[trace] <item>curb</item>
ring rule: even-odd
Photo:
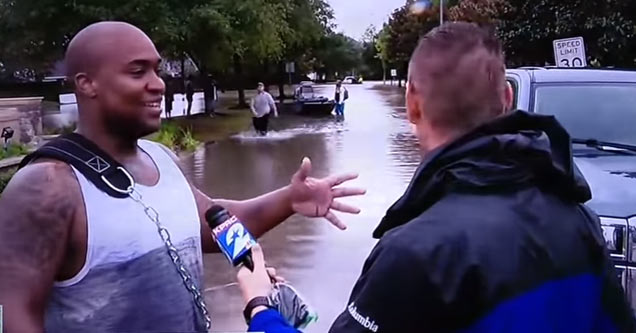
[[[25,156],[16,156],[18,157],[13,157],[1,160],[0,161],[0,171],[19,165],[22,160]]]

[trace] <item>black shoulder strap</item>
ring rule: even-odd
[[[19,167],[22,168],[38,158],[48,158],[62,161],[73,166],[98,188],[114,198],[125,198],[129,196],[129,191],[134,184],[133,179],[120,163],[115,160],[101,149],[94,143],[81,135],[76,133],[73,133],[61,136],[49,142],[24,158]]]

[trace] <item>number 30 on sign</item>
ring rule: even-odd
[[[586,58],[585,45],[582,37],[575,37],[573,38],[561,39],[553,41],[554,52],[555,60],[557,67],[587,67]]]

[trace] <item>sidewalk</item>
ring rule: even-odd
[[[3,170],[8,169],[17,166],[22,160],[24,156],[16,156],[18,157],[13,157],[0,160],[0,172],[5,171]]]

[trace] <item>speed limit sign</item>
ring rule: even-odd
[[[576,37],[572,38],[553,40],[554,54],[557,67],[586,67],[587,65],[586,60],[585,45],[582,37]]]

